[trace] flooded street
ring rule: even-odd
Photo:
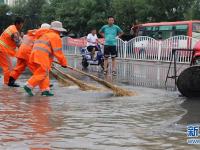
[[[168,68],[168,64],[163,64],[147,62],[118,61],[118,74],[115,78],[110,75],[105,77],[102,73],[100,68],[92,65],[87,72],[107,80],[127,89],[137,92],[137,96],[129,97],[114,97],[111,90],[105,90],[100,92],[96,91],[82,91],[76,86],[72,86],[66,87],[52,78],[54,97],[42,97],[36,88],[36,96],[30,98],[24,93],[23,88],[13,89],[1,85],[0,90],[0,150],[189,150],[187,149],[196,150],[200,149],[200,145],[187,145],[187,125],[193,123],[200,123],[200,101],[194,100],[186,100],[186,98],[180,97],[179,91],[174,91],[174,81],[170,79],[167,83],[167,91],[165,88],[165,80]],[[68,70],[68,73],[85,82],[95,85],[100,85],[87,77]],[[81,68],[79,58],[72,58],[68,60],[72,67]],[[19,81],[22,86],[30,75],[23,75]],[[178,73],[188,66],[183,65],[178,65]]]

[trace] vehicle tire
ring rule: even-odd
[[[99,64],[102,68],[103,70],[104,68],[104,59],[100,59],[98,63],[98,66]]]
[[[87,68],[89,64],[85,58],[83,58],[82,61],[82,66],[85,70]]]
[[[195,65],[193,66],[192,66],[188,68],[181,72],[181,73],[178,78],[177,83],[177,87],[179,91],[183,96],[190,97],[200,97],[200,77],[199,79],[200,73],[200,67],[199,65]]]

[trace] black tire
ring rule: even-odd
[[[98,66],[99,64],[102,68],[103,70],[104,68],[104,60],[103,59],[99,61]]]
[[[195,66],[197,65],[190,67],[184,70],[179,76],[177,81],[177,85],[179,92],[183,95],[187,97],[200,97],[200,66]]]
[[[85,70],[87,68],[89,64],[85,58],[83,58],[82,61],[82,66]]]

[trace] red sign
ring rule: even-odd
[[[86,47],[87,43],[87,41],[85,37],[77,39],[73,38],[70,38],[70,37],[66,39],[67,41],[66,40],[67,46],[69,46],[84,47]],[[102,38],[98,40],[102,43],[104,43],[104,39]]]
[[[71,38],[67,38],[67,46],[71,46],[84,47],[85,45],[85,40],[83,38],[77,39]]]

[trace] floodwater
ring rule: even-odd
[[[0,150],[189,150],[187,149],[196,150],[200,149],[200,145],[187,145],[188,138],[186,133],[188,124],[196,123],[200,123],[200,101],[196,100],[188,100],[180,96],[179,92],[174,91],[174,81],[170,79],[167,83],[167,91],[165,88],[165,79],[168,67],[168,64],[122,61],[118,61],[118,73],[117,77],[107,76],[103,76],[100,68],[91,65],[87,72],[98,76],[123,87],[137,92],[137,96],[129,97],[114,97],[111,90],[105,90],[100,92],[96,91],[81,91],[77,86],[72,86],[66,87],[52,78],[54,97],[42,97],[36,88],[35,90],[36,96],[30,98],[24,92],[22,88],[15,89],[6,87],[1,85],[0,90]],[[83,81],[99,86],[96,82],[91,81],[89,78],[70,71],[68,73]],[[74,67],[80,68],[80,60],[71,57],[68,62]],[[25,74],[19,81],[22,85],[30,75]],[[188,66],[178,65],[178,72]]]

